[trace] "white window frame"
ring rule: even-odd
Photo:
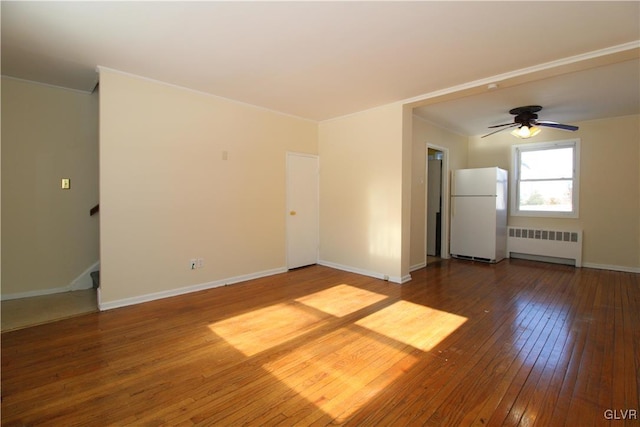
[[[575,139],[512,145],[512,169],[510,190],[511,208],[511,216],[540,217],[567,218],[578,218],[579,212],[580,172],[580,138]],[[572,182],[572,211],[570,212],[519,210],[520,159],[520,153],[527,151],[539,151],[556,148],[573,148],[574,160],[574,164]]]

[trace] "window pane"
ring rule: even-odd
[[[549,180],[549,181],[520,182],[519,191],[519,209],[523,211],[572,212],[572,181]]]
[[[521,158],[520,178],[524,180],[529,179],[546,179],[573,178],[573,147],[568,147],[533,151],[521,151]]]

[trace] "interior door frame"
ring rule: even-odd
[[[425,179],[428,179],[428,149],[430,148],[443,153],[441,169],[441,225],[441,238],[440,257],[444,259],[450,258],[449,249],[449,237],[450,239],[449,224],[450,220],[449,215],[450,204],[449,191],[450,180],[449,157],[449,152],[448,148],[427,142],[427,148],[425,156]],[[425,256],[424,261],[426,266],[427,260],[427,238],[428,228],[427,215],[428,193],[428,185],[425,185],[425,212],[424,219],[425,223],[424,252]]]
[[[289,247],[289,238],[291,231],[289,225],[289,217],[292,203],[289,188],[289,164],[291,156],[312,158],[316,160],[318,176],[316,182],[316,205],[318,209],[316,220],[315,229],[317,246],[316,249],[316,263],[319,259],[319,252],[320,234],[319,230],[320,214],[320,206],[319,177],[320,161],[318,155],[314,154],[300,152],[288,151],[285,154],[285,214],[285,263],[287,269],[296,268],[290,266]]]

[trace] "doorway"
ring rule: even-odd
[[[293,269],[309,265],[316,264],[318,259],[319,233],[319,164],[318,157],[314,155],[294,153],[287,153],[286,170],[287,209],[286,213],[287,253],[287,269]]]
[[[448,183],[448,150],[445,148],[427,144],[426,174],[427,180],[425,200],[426,200],[426,226],[425,261],[427,265],[432,262],[441,258],[448,258],[448,220],[447,211],[446,194]]]

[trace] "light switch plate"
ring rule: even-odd
[[[61,188],[64,189],[70,189],[70,179],[68,178],[62,178],[61,183]]]

